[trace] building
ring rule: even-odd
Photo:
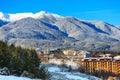
[[[113,57],[115,58],[113,59],[120,60],[120,55],[118,55]]]
[[[64,55],[69,56],[75,56],[76,55],[76,51],[74,50],[65,50],[63,51]]]
[[[110,58],[86,58],[82,59],[81,63],[81,67],[82,65],[85,69],[85,72],[88,73],[93,73],[97,71],[102,72],[100,71],[108,72],[112,73],[116,75],[120,75],[120,60],[113,60],[113,59],[109,57]]]
[[[120,75],[120,60],[113,60],[112,63],[112,72],[118,75]]]
[[[112,57],[114,56],[111,54],[101,54],[99,55],[98,56],[98,57],[102,57],[106,58],[107,56],[107,58]]]
[[[81,50],[79,53],[79,55],[83,58],[87,58],[92,57],[91,53],[90,52]]]

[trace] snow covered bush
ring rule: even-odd
[[[6,67],[2,68],[4,69],[0,69],[0,75],[9,75],[10,73],[8,68]]]

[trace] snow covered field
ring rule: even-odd
[[[21,77],[12,76],[8,76],[0,75],[0,80],[32,80],[32,79]]]
[[[25,77],[18,77],[11,75],[10,76],[0,75],[0,80],[42,80],[40,79],[32,79]]]
[[[48,70],[51,74],[52,75],[51,80],[102,80],[96,77],[92,76],[77,72],[67,72],[69,71],[65,68],[56,66],[57,65],[47,65],[45,66],[49,69]],[[39,79],[32,79],[24,77],[20,77],[12,76],[13,75],[9,76],[0,75],[0,80],[41,80]]]
[[[48,65],[50,66],[46,66],[48,67],[48,71],[52,74],[52,78],[50,79],[55,80],[102,80],[98,78],[93,76],[87,75],[82,73],[76,72],[67,72],[64,68],[60,68],[60,67],[53,65],[55,66],[52,65]]]

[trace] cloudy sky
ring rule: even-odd
[[[52,13],[54,13],[64,16],[73,16],[81,19],[90,20],[98,20],[103,21],[116,25],[120,25],[120,0],[1,0],[0,3],[0,12],[9,13],[18,13],[27,12],[31,12],[35,13],[40,11],[44,11]]]

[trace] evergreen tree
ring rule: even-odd
[[[0,41],[0,68],[7,67],[9,68],[11,74],[19,76],[24,72],[26,71],[31,75],[33,75],[29,77],[34,78],[40,78],[44,80],[48,80],[50,78],[50,74],[49,73],[45,67],[40,67],[39,69],[40,61],[37,56],[36,51],[33,49],[27,49],[19,47],[15,47],[13,44],[9,45],[7,45],[7,43]]]

